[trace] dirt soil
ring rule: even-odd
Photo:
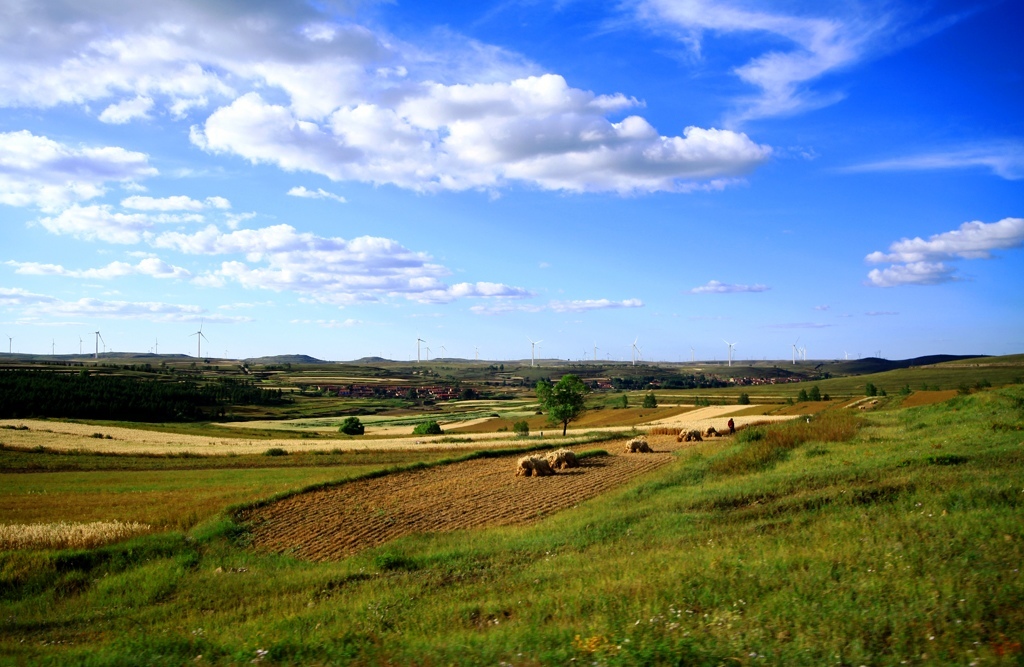
[[[583,459],[579,468],[560,471],[552,477],[515,477],[517,456],[475,460],[343,484],[332,488],[294,496],[268,506],[249,511],[240,518],[250,523],[254,547],[261,551],[287,553],[313,561],[336,560],[366,548],[377,546],[410,533],[446,532],[477,527],[527,524],[596,496],[672,461],[671,451],[680,447],[671,436],[648,438],[656,452],[649,454],[623,454],[625,440],[603,444],[610,455]]]

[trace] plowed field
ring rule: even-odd
[[[261,551],[288,552],[301,558],[317,561],[334,560],[410,533],[445,532],[477,527],[526,524],[600,494],[673,460],[669,449],[677,448],[673,438],[650,438],[653,447],[660,451],[650,454],[618,454],[623,443],[608,443],[608,450],[616,454],[583,459],[580,468],[560,471],[556,476],[523,478],[514,476],[516,456],[476,460],[352,482],[328,489],[298,495],[247,513],[240,518],[250,522],[254,546]]]

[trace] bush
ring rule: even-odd
[[[427,421],[415,426],[413,432],[414,435],[438,435],[443,434],[443,431],[436,421]]]
[[[339,432],[348,435],[363,435],[365,430],[364,425],[362,425],[358,417],[352,417],[350,416],[345,419],[339,429]]]
[[[748,393],[741,393],[738,398],[737,404],[742,405],[750,405],[750,400]]]
[[[813,385],[808,395],[808,396],[811,401],[821,401],[821,393],[819,388],[817,385]]]
[[[527,421],[523,420],[514,423],[512,428],[514,433],[518,436],[523,437],[529,436],[530,429]]]
[[[809,400],[809,398],[806,389],[800,389],[797,399],[798,402],[805,402]]]
[[[869,397],[873,397],[877,395],[878,391],[875,385],[869,382],[865,387],[865,395]]]
[[[271,448],[265,451],[264,454],[266,456],[282,456],[287,455],[287,451],[282,448],[276,447],[275,448]]]
[[[642,404],[642,408],[649,409],[657,408],[657,401],[655,396],[653,392],[648,392],[645,396]]]

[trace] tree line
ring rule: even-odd
[[[202,420],[223,414],[227,405],[267,405],[280,404],[286,400],[280,389],[266,390],[255,386],[251,381],[220,378],[212,382],[200,383],[190,380],[171,381],[99,375],[92,375],[85,371],[76,374],[24,371],[0,372],[0,418],[54,417],[154,422]]]

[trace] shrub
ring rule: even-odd
[[[801,389],[798,395],[797,401],[801,402],[805,402],[809,400],[809,398],[806,390],[805,389]]]
[[[655,396],[653,392],[648,392],[645,396],[642,404],[642,408],[649,409],[657,408],[657,401]]]
[[[527,421],[523,420],[514,423],[512,429],[515,434],[520,437],[524,437],[529,436],[530,429]]]
[[[282,456],[287,455],[287,451],[282,448],[277,447],[267,449],[264,453],[265,456]]]
[[[419,424],[414,427],[413,434],[416,435],[438,435],[443,434],[443,431],[436,421],[428,421]]]
[[[358,417],[347,417],[343,422],[339,429],[339,432],[349,435],[363,435],[365,430],[364,425],[362,425]]]
[[[865,387],[865,395],[870,397],[874,397],[878,394],[878,390],[874,384],[869,382]]]
[[[738,398],[737,403],[740,405],[750,405],[750,400],[748,393],[741,393]]]

